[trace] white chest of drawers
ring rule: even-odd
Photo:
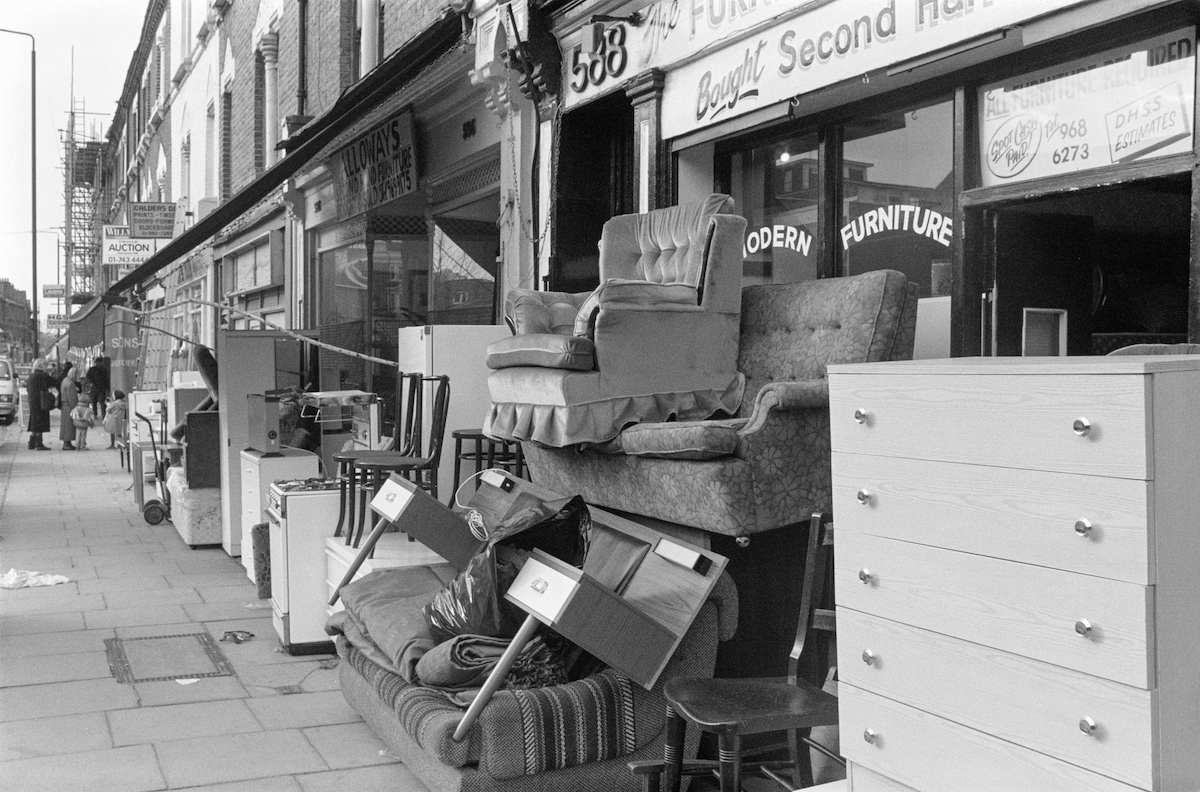
[[[900,792],[1200,790],[1200,360],[1197,355],[1099,358],[979,358],[834,366],[829,367],[835,522],[835,590],[838,605],[841,741],[852,792]]]

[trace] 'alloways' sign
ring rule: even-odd
[[[345,219],[362,213],[415,191],[419,182],[413,132],[413,120],[411,108],[406,108],[373,128],[334,154],[331,163],[338,218]]]

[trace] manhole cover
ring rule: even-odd
[[[225,676],[232,676],[234,672],[227,659],[208,633],[189,634],[126,639],[105,639],[107,658],[114,677],[121,683],[128,683]]]

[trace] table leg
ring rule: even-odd
[[[533,615],[528,615],[506,650],[464,715],[451,738],[457,742],[464,738],[490,699],[503,683],[510,669],[536,631],[540,623]]]

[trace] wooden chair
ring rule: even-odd
[[[339,452],[333,455],[340,492],[339,512],[334,537],[342,536],[344,529],[346,539],[345,544],[350,547],[357,524],[360,534],[365,515],[356,514],[356,503],[359,498],[357,479],[353,465],[359,459],[389,455],[411,455],[420,451],[413,451],[420,442],[422,401],[421,374],[398,371],[396,375],[395,396],[396,401],[395,420],[392,437],[382,449],[352,449]]]
[[[761,772],[788,789],[813,785],[810,747],[844,765],[844,759],[809,738],[811,728],[838,724],[838,698],[822,689],[823,679],[802,679],[801,669],[816,665],[821,670],[813,676],[831,676],[836,669],[828,660],[836,627],[834,610],[822,607],[833,542],[833,521],[828,513],[816,513],[811,517],[800,612],[795,642],[789,658],[789,675],[785,678],[755,679],[702,679],[678,678],[670,680],[663,689],[667,700],[666,743],[662,777],[666,792],[678,792],[681,775],[718,774],[721,792],[740,791],[743,772]],[[789,759],[743,764],[742,736],[786,730]],[[717,762],[682,763],[686,727],[689,723],[717,736],[719,757]],[[655,788],[644,767],[630,767],[644,776],[645,789]],[[753,752],[758,756],[783,747],[770,746]],[[791,782],[779,773],[790,766]]]

